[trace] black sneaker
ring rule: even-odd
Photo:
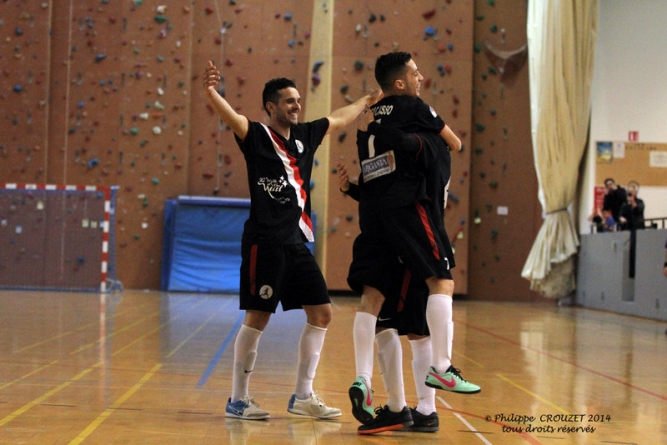
[[[435,432],[439,430],[439,420],[438,415],[435,411],[428,415],[425,415],[419,412],[415,409],[412,408],[410,409],[413,422],[412,426],[405,428],[405,431],[416,432]]]
[[[406,406],[399,412],[392,412],[386,405],[383,407],[379,407],[375,409],[376,416],[370,424],[362,425],[358,428],[358,434],[363,435],[375,434],[387,431],[400,430],[412,426],[413,422],[410,409]]]

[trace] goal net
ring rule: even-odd
[[[72,290],[109,292],[123,289],[121,283],[117,281],[115,253],[115,206],[118,187],[27,184],[0,184],[0,289]]]

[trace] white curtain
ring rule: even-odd
[[[579,167],[585,149],[590,113],[590,101],[598,18],[598,0],[529,0],[527,29],[529,62],[532,142],[539,187],[539,199],[546,217],[523,268],[522,276],[531,281],[531,288],[550,298],[560,298],[568,296],[575,289],[573,260],[579,244],[577,233],[568,209],[575,197]]]

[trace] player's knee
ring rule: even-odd
[[[312,325],[321,328],[327,328],[330,323],[332,319],[332,310],[330,304],[324,304],[322,305],[311,306],[307,308],[304,306],[307,316],[307,322]]]
[[[244,319],[244,324],[252,328],[260,331],[264,331],[269,321],[271,316],[270,312],[259,311],[253,310],[247,310]]]
[[[385,298],[382,293],[378,290],[372,287],[364,286],[360,304],[360,310],[366,312],[371,313],[376,315],[378,314],[384,302]]]
[[[429,288],[429,294],[443,294],[447,295],[452,296],[454,292],[454,281],[450,279],[447,279],[435,277],[431,277],[427,279],[427,284]]]

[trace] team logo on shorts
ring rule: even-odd
[[[259,296],[263,299],[267,300],[271,298],[273,294],[273,290],[271,286],[267,285],[263,285],[260,289]]]

